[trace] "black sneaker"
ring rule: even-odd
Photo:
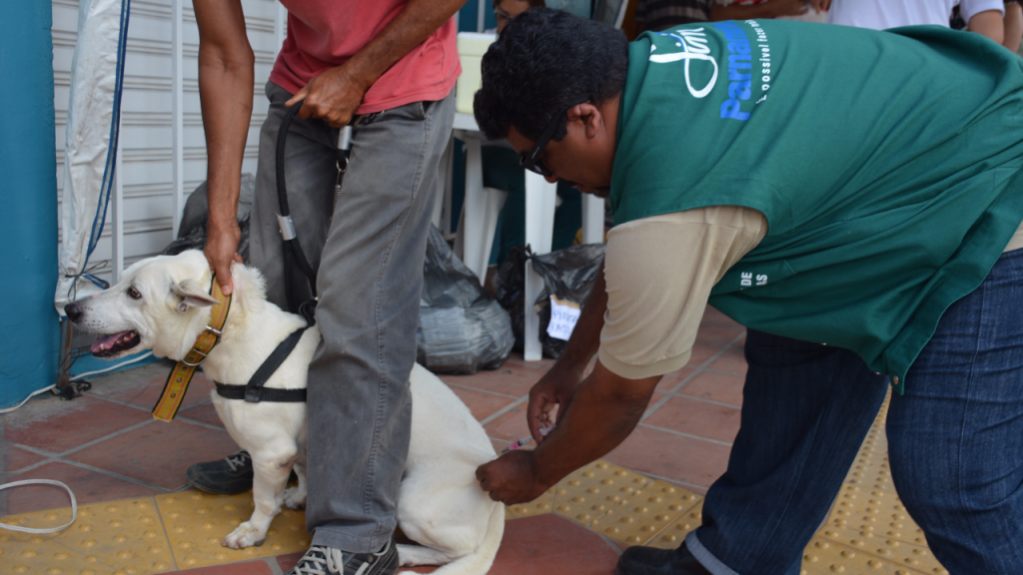
[[[393,535],[383,549],[375,553],[353,553],[345,552],[335,548],[323,546],[312,546],[293,568],[284,575],[393,575],[398,569],[398,554]]]
[[[231,495],[245,492],[252,489],[253,483],[253,467],[251,457],[247,451],[241,450],[220,460],[194,464],[188,468],[187,475],[193,486],[201,490],[215,494]]]
[[[635,546],[627,548],[620,557],[617,564],[616,575],[713,575],[691,554],[684,542],[678,549],[660,549],[651,547]]]

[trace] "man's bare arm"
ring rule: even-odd
[[[579,386],[570,406],[559,420],[558,426],[535,451],[517,450],[477,468],[477,477],[492,499],[512,504],[533,500],[569,473],[606,454],[623,442],[639,422],[661,377],[657,376],[638,380],[625,379],[608,370],[598,361],[595,371]]]
[[[782,16],[794,16],[806,13],[810,6],[805,0],[772,0],[768,2],[752,5],[744,5],[734,4],[723,6],[715,2],[711,2],[711,21],[738,20],[743,20],[761,18],[772,18]]]
[[[347,124],[362,101],[364,94],[387,70],[438,29],[464,4],[465,0],[410,0],[401,12],[382,31],[353,57],[339,67],[333,68],[316,77],[294,95],[286,105],[290,106],[301,99],[305,102],[298,115],[303,118],[314,117],[323,119],[336,128]]]
[[[236,252],[240,236],[236,218],[240,183],[241,168],[252,111],[254,87],[254,56],[247,38],[244,17],[240,0],[193,0],[200,40],[198,60],[200,97],[208,157],[207,179],[209,207],[208,237],[205,252],[224,292],[229,294],[232,289],[230,266],[232,261],[241,261]]]
[[[553,410],[557,405],[559,415],[564,413],[582,379],[585,368],[599,349],[600,335],[604,322],[604,316],[607,309],[607,296],[603,262],[601,262],[593,288],[583,308],[564,351],[555,364],[531,389],[529,404],[527,410],[527,421],[531,433],[538,444],[544,440],[540,429],[555,424],[552,415]]]
[[[969,31],[980,34],[989,38],[999,44],[1003,44],[1004,31],[1001,11],[995,10],[987,10],[974,15],[970,19],[968,23]]]

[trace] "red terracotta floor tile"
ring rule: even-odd
[[[14,472],[37,463],[46,459],[46,457],[21,449],[14,445],[8,444],[4,456],[4,461],[3,472]]]
[[[169,489],[175,489],[187,483],[185,472],[194,463],[219,459],[237,450],[237,446],[227,433],[176,420],[171,423],[155,421],[130,433],[114,437],[68,456],[68,458]]]
[[[485,426],[486,431],[488,436],[494,439],[506,440],[509,442],[515,441],[529,435],[528,425],[526,419],[526,412],[527,404],[524,402],[518,406],[510,410]]]
[[[45,400],[54,402],[56,407],[45,414],[19,418],[17,412],[6,417],[4,434],[7,441],[38,448],[57,453],[61,453],[120,430],[151,419],[151,415],[145,412],[85,395],[70,402],[61,402],[56,396]]]
[[[155,363],[150,369],[158,374],[147,379],[144,384],[120,387],[108,391],[104,390],[101,394],[119,400],[150,409],[158,402],[171,368]],[[182,403],[182,408],[210,399],[211,393],[215,386],[201,371],[197,371],[193,377]],[[100,383],[95,388],[103,388]]]
[[[27,472],[10,476],[9,481],[16,481],[30,479],[50,479],[60,481],[68,485],[74,493],[78,504],[80,505],[127,498],[157,495],[161,492],[107,475],[61,462],[52,462]],[[70,506],[70,501],[65,490],[59,487],[39,485],[19,487],[0,492],[0,497],[7,496],[7,513],[17,514]]]
[[[657,390],[666,392],[671,391],[680,383],[693,374],[695,370],[694,368],[687,366],[676,371],[664,375],[656,387]]]
[[[693,347],[690,360],[688,366],[695,368],[700,366],[712,357],[722,351],[721,350],[720,346],[711,346],[698,341]]]
[[[503,408],[516,401],[516,399],[486,391],[470,388],[463,387],[460,385],[449,385],[450,389],[463,401],[477,420],[481,421]]]
[[[258,560],[218,565],[181,571],[177,572],[189,575],[270,575],[274,572],[265,560]]]
[[[599,535],[555,514],[549,514],[513,520],[506,522],[504,537],[493,566],[489,572],[490,575],[612,575],[619,556]]]
[[[708,366],[709,369],[741,375],[745,375],[747,371],[748,367],[742,347],[733,347],[728,349]]]
[[[730,450],[728,446],[678,435],[665,431],[653,429],[640,424],[623,443],[603,459],[641,473],[648,473],[691,484],[707,487],[725,471]]]
[[[654,412],[643,420],[644,424],[673,430],[700,437],[731,443],[738,433],[740,421],[740,409],[683,397],[676,396],[671,398]]]
[[[712,306],[707,306],[700,325],[728,327],[737,327],[742,328],[741,324],[730,318]]]
[[[276,559],[281,569],[281,571],[285,573],[294,567],[304,554],[306,552],[302,551],[302,552],[293,553],[276,556]]]
[[[700,343],[722,347],[729,344],[744,333],[746,329],[739,325],[731,326],[701,325],[697,335],[696,341]]]
[[[466,387],[517,397],[527,396],[531,388],[546,372],[548,368],[534,365],[506,362],[500,369],[489,371],[480,371],[475,374],[466,376],[446,375],[442,377],[444,381]]]
[[[217,413],[212,402],[195,405],[181,409],[178,414],[179,417],[186,417],[222,428],[225,426]]]
[[[556,361],[555,359],[545,358],[535,361],[526,361],[523,357],[521,352],[512,352],[508,360],[506,361],[505,365],[512,364],[517,364],[526,366],[537,367],[546,370],[553,366]]]
[[[677,393],[720,402],[741,407],[743,398],[744,376],[708,371],[702,371],[678,390]]]

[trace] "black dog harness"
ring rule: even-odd
[[[293,332],[279,344],[267,359],[263,362],[250,379],[246,385],[226,384],[214,381],[218,395],[227,399],[241,399],[251,403],[257,403],[262,401],[277,402],[306,402],[306,389],[287,389],[267,388],[263,386],[295,348],[306,330],[314,324],[313,315],[316,306],[313,301],[303,303],[299,310],[301,314],[306,320],[306,325]]]

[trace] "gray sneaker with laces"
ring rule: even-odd
[[[323,546],[312,546],[299,561],[286,575],[393,575],[398,569],[398,557],[396,544],[393,535],[384,548],[375,553],[349,553],[335,548]]]

